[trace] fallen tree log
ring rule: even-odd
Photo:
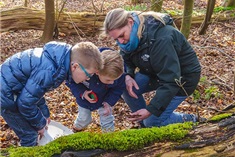
[[[61,32],[69,35],[72,34],[80,34],[81,36],[85,35],[89,35],[89,36],[100,31],[103,25],[103,22],[105,18],[105,14],[98,14],[86,12],[75,13],[67,12],[66,12],[61,13],[61,14],[57,24],[59,32]],[[39,30],[43,30],[44,26],[45,18],[45,12],[43,11],[27,8],[21,8],[23,7],[2,11],[1,12],[0,20],[1,26],[1,32],[13,31],[18,30],[26,30],[30,29]]]
[[[61,32],[69,35],[74,34],[78,34],[82,36],[86,35],[91,36],[102,31],[103,24],[106,14],[102,13],[97,13],[97,14],[89,12],[80,12],[76,13],[68,12],[62,12],[59,19],[57,24],[59,32]],[[21,7],[19,8],[15,8],[7,10],[1,11],[0,16],[1,29],[0,32],[14,31],[19,30],[26,30],[30,29],[39,30],[43,30],[45,21],[45,14],[44,10],[39,10]],[[213,16],[211,19],[213,21],[223,21],[235,18],[232,12],[227,12],[220,15]],[[201,15],[203,16],[192,17],[192,25],[198,24],[199,26],[203,21],[205,16]],[[179,28],[182,21],[182,17],[178,15],[172,17]]]

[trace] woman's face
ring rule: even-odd
[[[133,21],[130,17],[128,20],[128,21],[127,25],[119,29],[116,29],[109,31],[109,36],[113,38],[113,39],[118,41],[119,43],[124,44],[128,43],[130,38],[130,34],[132,29]]]

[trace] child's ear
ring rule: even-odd
[[[98,70],[95,74],[98,76],[100,75]]]
[[[72,71],[76,69],[78,66],[79,68],[78,63],[73,63],[72,61],[71,66]]]

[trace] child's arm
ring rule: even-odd
[[[121,77],[116,80],[115,79],[116,85],[114,87],[110,88],[108,93],[107,94],[104,100],[104,102],[107,102],[110,106],[114,106],[116,103],[120,98],[126,86],[125,85],[125,75],[124,73]]]
[[[40,110],[45,118],[49,118],[50,117],[50,113],[47,105],[44,97],[42,97],[38,103],[37,102],[39,109],[40,107]]]
[[[49,112],[47,113],[46,114],[47,110],[45,107],[46,103],[43,97],[45,93],[48,89],[54,85],[54,81],[52,77],[52,71],[46,70],[39,70],[41,71],[32,72],[30,77],[28,78],[27,82],[19,95],[18,94],[17,103],[19,111],[26,119],[30,124],[33,127],[38,131],[42,129],[46,126],[47,120],[45,119],[49,118]],[[45,103],[44,104],[44,105],[41,104]],[[43,109],[43,111],[40,110]]]
[[[87,87],[83,84],[82,83],[76,84],[76,83],[72,81],[71,83],[66,82],[66,84],[70,89],[70,90],[76,99],[78,98],[79,99],[83,97],[84,93],[87,89]]]
[[[66,82],[66,84],[70,89],[72,93],[76,98],[77,99],[85,99],[89,102],[91,103],[95,103],[98,101],[94,99],[89,96],[90,92],[91,93],[93,92],[87,88],[83,83],[79,83],[77,84],[73,81],[70,83]]]

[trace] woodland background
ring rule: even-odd
[[[234,103],[235,99],[233,85],[235,64],[234,66],[235,56],[235,22],[234,18],[223,22],[217,21],[215,17],[204,35],[198,35],[200,25],[192,25],[188,39],[195,50],[200,61],[202,68],[201,80],[196,91],[185,101],[178,107],[177,111],[198,114],[203,117],[209,118],[221,111],[228,106]],[[78,108],[75,99],[67,87],[63,83],[60,87],[53,91],[46,94],[45,97],[51,112],[51,119],[60,122],[71,129],[76,116]],[[3,63],[6,58],[20,51],[30,48],[40,47],[44,44],[40,39],[43,32],[39,30],[19,30],[15,31],[1,32],[1,63]],[[87,11],[91,12],[95,10],[93,4],[98,8],[103,5],[102,12],[106,12],[114,8],[121,7],[130,10],[150,10],[149,2],[145,2],[135,5],[131,4],[129,0],[111,0],[107,1],[95,0],[93,2],[82,0],[68,0],[65,4],[64,11],[71,12],[80,12]],[[66,42],[70,44],[74,44],[81,41],[90,41],[101,47],[106,46],[118,50],[118,48],[114,41],[102,35],[88,36],[81,35],[82,33],[74,35],[67,35],[63,32],[60,32],[57,40]],[[129,129],[138,127],[137,124],[129,122],[126,118],[130,111],[128,107],[123,100],[119,100],[113,109],[115,120],[116,131]],[[1,123],[0,144],[0,148],[6,148],[12,146],[18,146],[19,142],[18,138],[1,117],[0,118]],[[163,11],[161,12],[171,13],[170,10],[174,10],[177,14],[182,15],[183,13],[183,4],[181,0],[165,0],[163,3]],[[16,7],[23,6],[24,4],[23,0],[0,0],[1,11]],[[197,16],[197,14],[205,14],[207,0],[195,0],[194,5],[194,11],[193,16]],[[84,131],[95,132],[100,132],[99,119],[98,115],[95,111],[93,114],[93,123]],[[28,0],[28,7],[40,10],[44,10],[44,2],[41,0]],[[146,100],[148,103],[155,92],[151,92],[145,95]],[[215,7],[218,7],[222,5],[223,1],[219,0],[216,3]],[[62,4],[62,1],[58,1],[58,5]],[[221,14],[225,13],[221,9]]]

